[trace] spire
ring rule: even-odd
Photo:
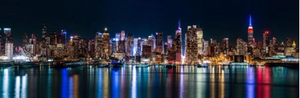
[[[250,14],[249,21],[249,26],[252,26],[252,18]]]
[[[182,28],[181,27],[181,22],[179,18],[178,23],[178,29]]]

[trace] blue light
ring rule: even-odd
[[[249,26],[252,26],[252,18],[250,14],[249,22]]]

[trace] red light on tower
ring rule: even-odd
[[[269,31],[265,31],[264,34],[269,34]]]

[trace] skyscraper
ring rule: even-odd
[[[133,34],[129,33],[127,37],[127,40],[126,45],[127,43],[126,50],[126,55],[129,56],[133,56],[134,40],[134,38]]]
[[[163,33],[161,32],[156,32],[156,37],[155,35],[156,41],[156,47],[155,52],[161,54],[163,53]]]
[[[252,18],[250,14],[249,20],[248,33],[248,46],[250,47],[254,47],[253,33],[252,20]]]
[[[95,54],[96,52],[95,58],[97,58],[97,59],[101,57],[102,55],[102,49],[103,51],[102,47],[103,49],[102,40],[102,33],[98,32],[97,31],[95,38]]]
[[[196,35],[197,30],[197,26],[195,25],[192,26],[194,27],[188,26],[186,36],[186,51],[185,56],[188,63],[195,63],[197,62],[198,54],[198,50],[197,37],[197,33]]]
[[[269,31],[265,31],[263,35],[263,49],[269,50],[267,48],[269,45],[270,44],[269,40],[270,42],[269,37]]]
[[[224,38],[222,42],[222,49],[224,54],[228,54],[229,48],[229,38]]]
[[[236,51],[236,55],[241,55],[245,56],[247,53],[247,43],[245,42],[240,38],[237,39]]]
[[[197,45],[198,49],[197,47],[198,51],[198,55],[202,55],[203,54],[202,50],[203,52],[203,32],[201,28],[197,28],[196,32],[197,38]]]
[[[102,41],[103,45],[102,43],[103,46],[102,46],[104,50],[103,49],[103,54],[104,54],[102,58],[106,58],[110,57],[111,53],[110,40],[110,36],[107,30],[107,28],[105,28],[105,30],[102,36],[103,40]]]

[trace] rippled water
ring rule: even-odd
[[[180,66],[170,69],[160,66],[152,66],[145,68],[128,67],[116,68],[79,67],[59,69],[47,68],[30,68],[24,69],[4,68],[0,68],[0,90],[1,98],[9,98],[13,97],[22,98],[84,98],[129,98],[181,98],[299,98],[299,69],[293,69],[282,67],[261,67],[239,66],[224,67],[219,66],[204,68],[200,68],[189,66]]]

